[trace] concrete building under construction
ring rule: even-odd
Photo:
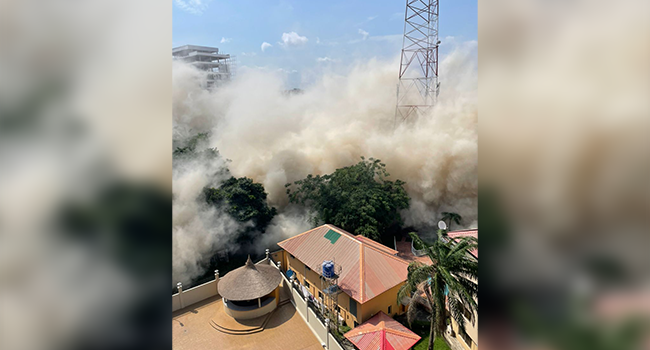
[[[234,58],[229,54],[219,53],[219,49],[215,47],[200,46],[194,45],[184,45],[172,49],[172,57],[176,60],[181,60],[190,64],[201,70],[206,71],[206,78],[204,82],[204,87],[209,88],[216,87],[232,79],[234,71]]]

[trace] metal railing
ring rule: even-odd
[[[329,320],[322,312],[316,304],[309,298],[306,299],[308,308],[312,310],[319,320],[321,324],[325,325],[329,325],[328,334],[331,334],[340,347],[346,350],[356,350],[353,344],[346,338],[343,335],[339,330],[339,326],[338,323],[326,322],[326,320]]]

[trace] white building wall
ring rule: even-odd
[[[329,350],[344,350],[342,347],[336,340],[332,335],[333,334],[328,334],[328,342]]]
[[[181,308],[180,299],[180,295],[177,293],[172,296],[172,312],[173,312],[180,309]]]
[[[194,287],[183,292],[182,298],[184,306],[189,306],[196,303],[204,300],[218,294],[217,287],[217,281],[213,280],[204,284]]]

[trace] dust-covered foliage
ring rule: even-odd
[[[314,225],[318,223],[327,223],[335,225],[355,234],[360,234],[377,240],[391,228],[399,228],[402,224],[400,210],[408,208],[409,204],[409,197],[403,187],[405,183],[400,180],[390,181],[386,179],[390,176],[385,168],[385,164],[378,159],[360,157],[361,161],[354,165],[338,169],[332,174],[314,176],[310,174],[306,178],[287,185],[287,193],[291,202],[307,206],[315,212]]]

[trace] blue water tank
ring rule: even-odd
[[[334,275],[334,263],[331,261],[324,261],[322,264],[322,273],[323,277],[328,278],[332,278]]]

